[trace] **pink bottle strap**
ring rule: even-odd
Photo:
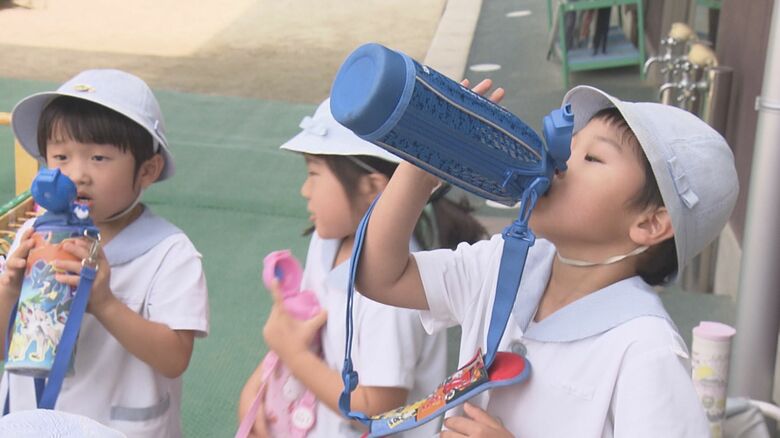
[[[258,412],[263,400],[267,381],[277,366],[279,361],[278,357],[274,352],[269,352],[266,356],[262,363],[262,371],[261,375],[262,383],[252,404],[242,420],[238,429],[235,435],[235,438],[247,438],[256,420]]]
[[[301,398],[301,399],[298,405],[307,407],[312,408],[316,405],[317,400],[315,396],[312,391],[308,390],[306,390]]]

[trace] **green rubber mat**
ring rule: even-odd
[[[289,247],[302,261],[309,241],[300,234],[307,225],[305,202],[299,195],[299,188],[306,174],[302,157],[278,150],[278,146],[297,132],[300,119],[314,110],[313,106],[165,92],[157,92],[168,126],[168,135],[177,165],[177,173],[173,179],[152,188],[143,198],[160,214],[170,219],[184,230],[202,253],[210,292],[211,330],[209,337],[197,342],[191,364],[184,378],[183,419],[186,436],[229,436],[236,428],[236,409],[238,396],[243,384],[266,350],[262,335],[262,326],[270,306],[270,297],[264,289],[260,277],[262,258],[270,251]]]

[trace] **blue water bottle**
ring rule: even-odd
[[[524,190],[537,176],[544,176],[549,181],[556,170],[565,171],[574,119],[568,107],[557,109],[544,118],[543,127],[546,146],[540,137],[519,118],[505,109],[402,53],[391,50],[379,44],[370,43],[361,46],[351,53],[339,69],[331,90],[331,110],[336,120],[362,138],[388,150],[402,158],[476,195],[508,205],[514,205],[521,197]],[[548,187],[540,187],[542,193]]]
[[[95,259],[99,240],[99,233],[89,216],[89,207],[85,204],[78,202],[76,185],[58,169],[42,169],[34,179],[31,190],[34,200],[47,211],[35,220],[33,238],[35,244],[29,253],[19,299],[9,325],[9,341],[5,369],[12,373],[36,377],[36,388],[42,389],[37,395],[39,408],[53,409],[64,377],[72,368],[72,360],[76,341],[96,271]],[[89,258],[82,261],[81,278],[77,288],[58,282],[55,277],[59,271],[51,264],[55,260],[77,260],[73,255],[63,249],[63,244],[72,239],[87,239],[92,242]]]

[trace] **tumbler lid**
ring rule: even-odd
[[[299,263],[289,250],[281,250],[272,252],[265,257],[263,261],[263,280],[266,287],[270,289],[273,279],[278,280],[283,297],[287,297],[298,293],[302,278],[302,269]]]
[[[407,69],[407,63],[403,55],[375,43],[370,43],[361,46],[349,55],[340,68],[333,83],[331,93],[331,112],[338,122],[362,137],[366,137],[380,129],[391,117],[401,102],[405,89],[413,84],[414,71]]]
[[[35,201],[49,212],[61,214],[68,213],[73,203],[77,198],[77,189],[72,180],[62,173],[58,168],[53,169],[45,168],[41,168],[33,181],[30,190]]]
[[[736,334],[736,330],[732,327],[726,324],[710,321],[701,321],[698,326],[694,327],[692,331],[694,336],[717,342],[723,342],[728,341]]]

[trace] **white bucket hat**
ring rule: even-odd
[[[154,140],[154,152],[159,152],[165,161],[164,167],[157,181],[165,180],[174,174],[175,168],[172,155],[168,149],[163,118],[158,102],[148,85],[138,77],[119,70],[101,69],[83,71],[62,85],[55,91],[38,93],[30,96],[17,103],[12,112],[12,128],[16,137],[27,152],[41,162],[45,164],[45,157],[40,156],[37,139],[37,133],[40,117],[45,107],[57,96],[67,96],[92,102],[122,114],[136,123],[150,133]]]
[[[326,99],[319,106],[312,117],[306,115],[300,122],[301,132],[280,146],[281,149],[297,152],[318,155],[337,155],[350,156],[359,155],[376,157],[394,163],[401,163],[400,158],[375,145],[360,138],[351,131],[337,122],[333,117],[330,110],[330,99]]]
[[[583,128],[599,110],[614,107],[618,109],[637,138],[651,166],[665,205],[670,214],[674,232],[679,274],[687,263],[717,237],[731,216],[737,198],[739,187],[733,154],[725,140],[719,133],[693,114],[673,106],[644,102],[624,102],[595,88],[587,86],[579,86],[570,90],[564,98],[563,104],[571,103],[575,121],[574,134]]]

